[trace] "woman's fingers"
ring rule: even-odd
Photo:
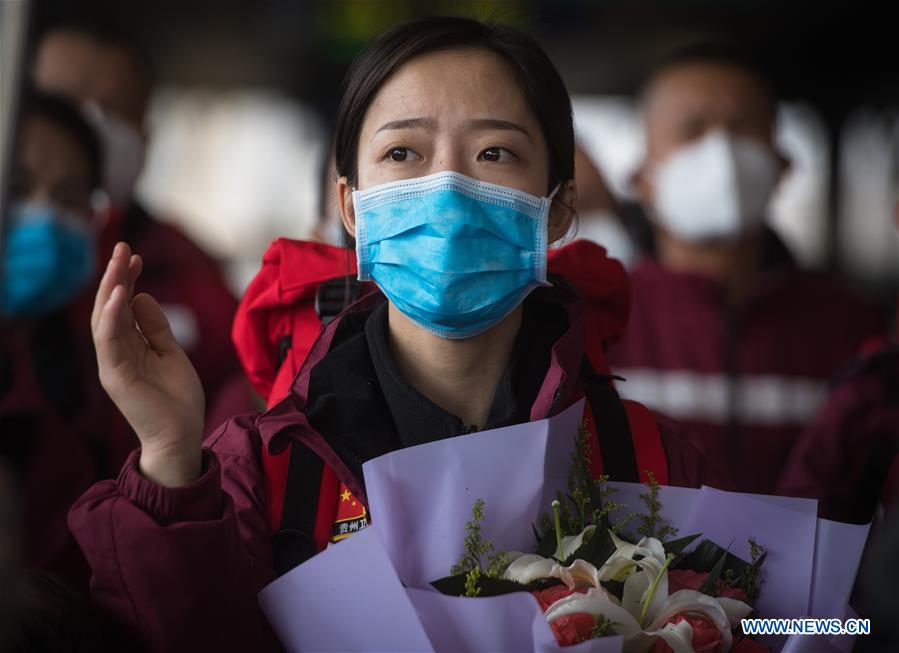
[[[126,288],[128,302],[134,295],[134,288],[137,280],[142,270],[142,258],[138,255],[131,255],[129,261],[127,271],[127,283]]]
[[[172,332],[166,316],[153,297],[145,293],[141,293],[134,298],[131,305],[135,320],[141,333],[151,348],[159,354],[164,354],[179,350],[179,346]]]
[[[115,287],[120,284],[127,284],[129,263],[131,257],[130,248],[126,243],[119,242],[115,247],[112,255],[98,287],[91,318],[91,325],[93,330],[97,328],[101,313],[106,305]]]
[[[101,381],[104,377],[104,373],[120,366],[128,357],[127,330],[134,328],[129,319],[130,312],[126,302],[126,288],[119,283],[111,291],[105,305],[101,308],[94,332],[94,339]]]

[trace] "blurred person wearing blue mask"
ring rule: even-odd
[[[676,420],[700,451],[727,468],[741,491],[774,492],[777,477],[794,442],[820,402],[827,380],[854,353],[864,339],[883,330],[882,317],[875,309],[831,278],[799,269],[790,252],[766,222],[769,201],[790,165],[775,142],[778,101],[772,85],[747,56],[730,46],[701,45],[678,53],[653,72],[643,94],[646,155],[633,177],[633,186],[649,219],[654,240],[653,253],[641,260],[632,273],[634,297],[628,330],[623,340],[609,353],[613,369],[627,380],[618,385],[623,395],[640,401]]]
[[[10,201],[5,219],[0,284],[0,321],[0,450],[0,457],[10,461],[22,490],[24,564],[59,574],[68,580],[87,585],[87,568],[66,527],[64,517],[73,500],[106,470],[112,441],[132,442],[129,428],[116,415],[96,379],[96,364],[90,341],[87,317],[97,274],[97,241],[99,229],[91,203],[101,185],[102,157],[98,138],[77,109],[63,98],[35,93],[26,95],[21,108],[10,187]]]
[[[0,312],[7,321],[38,319],[64,308],[74,301],[96,275],[98,224],[94,214],[93,205],[101,188],[101,150],[93,130],[66,100],[51,95],[34,94],[26,100],[19,132],[18,149],[13,169],[5,226],[0,287]]]
[[[176,227],[156,218],[135,196],[136,185],[144,164],[149,133],[147,118],[154,82],[151,61],[138,44],[116,25],[89,18],[80,22],[55,25],[39,39],[32,68],[35,86],[73,99],[99,133],[104,153],[103,180],[109,199],[99,246],[99,259],[107,261],[117,240],[127,240],[142,257],[144,266],[138,290],[156,296],[171,323],[176,337],[195,365],[208,395],[216,400],[221,394],[234,407],[231,389],[242,375],[229,335],[237,303],[225,283],[218,264]],[[252,407],[249,395],[238,400],[247,408]],[[119,452],[120,463],[127,454],[127,450]]]
[[[45,114],[55,111],[64,116],[67,108],[59,101],[44,99],[38,113],[26,116],[21,132],[21,151],[12,181],[12,198],[7,214],[0,293],[0,310],[6,319],[41,317],[67,306],[92,279],[95,270],[97,231],[90,198],[101,182],[96,174],[99,149],[95,146],[89,150],[81,146],[61,124],[52,122]]]

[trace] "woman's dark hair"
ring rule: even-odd
[[[547,192],[558,183],[573,179],[575,150],[570,98],[563,81],[547,55],[531,37],[516,28],[458,17],[429,17],[408,22],[391,29],[379,37],[355,59],[344,83],[344,90],[336,119],[335,142],[336,168],[339,176],[346,176],[353,187],[357,180],[358,144],[362,125],[369,106],[386,80],[403,65],[418,56],[444,50],[474,48],[494,53],[506,63],[522,91],[542,130],[549,152],[549,174]]]
[[[94,130],[71,102],[64,97],[31,89],[25,93],[20,113],[21,119],[36,117],[44,119],[63,129],[73,137],[83,151],[88,161],[90,179],[93,189],[102,187],[103,156],[99,138]]]

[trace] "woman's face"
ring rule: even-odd
[[[92,217],[91,196],[94,189],[91,180],[89,160],[76,139],[62,127],[42,117],[30,116],[25,119],[22,127],[12,181],[11,194],[14,200],[53,205],[69,214],[78,216],[89,222]]]
[[[481,180],[514,188],[538,196],[548,195],[547,181],[549,172],[548,149],[541,129],[507,65],[494,54],[483,50],[468,49],[436,52],[413,59],[404,65],[385,82],[370,106],[363,123],[358,144],[358,190],[389,182],[424,176],[444,171],[454,171]],[[352,189],[343,177],[338,182],[338,195],[345,224],[351,235],[355,235],[355,219],[351,197]],[[570,223],[570,210],[555,201],[550,216],[550,242],[563,237]],[[560,195],[568,205],[572,188],[560,189]]]

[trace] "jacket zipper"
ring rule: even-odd
[[[545,410],[544,418],[548,418],[553,412],[555,408],[558,403],[561,396],[561,386],[557,386],[554,392],[553,397],[546,411]]]

